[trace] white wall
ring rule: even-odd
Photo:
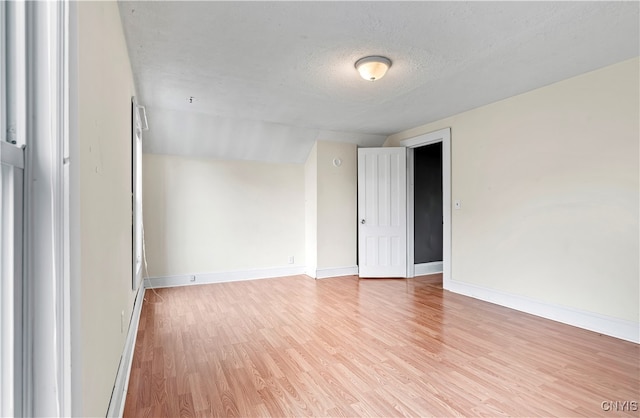
[[[329,269],[356,266],[357,230],[357,148],[354,144],[326,141],[317,141],[317,269]],[[339,167],[334,166],[333,161],[336,157],[342,161]]]
[[[143,154],[143,217],[149,276],[156,277],[270,268],[275,267],[290,267],[289,256],[294,256],[296,266],[305,266],[305,179],[304,166],[300,164],[281,164],[241,161],[225,161],[150,154]]]
[[[452,127],[452,198],[462,200],[462,210],[453,210],[452,229],[452,280],[552,304],[634,323],[639,323],[639,115],[639,62],[636,58],[388,137],[385,146],[397,146],[400,140],[446,127]]]
[[[72,306],[72,315],[80,319],[80,350],[72,352],[74,374],[81,368],[81,394],[74,390],[74,405],[80,405],[82,416],[102,416],[106,414],[126,336],[128,320],[131,315],[135,295],[131,288],[131,116],[130,103],[134,90],[133,78],[116,2],[78,2],[77,7],[78,73],[78,131],[80,166],[79,174],[80,214],[79,218],[80,256],[80,306]],[[121,314],[123,310],[126,320],[125,329],[121,332]]]

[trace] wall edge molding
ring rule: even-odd
[[[308,273],[305,266],[284,266],[259,269],[224,271],[216,272],[154,277],[144,278],[144,284],[145,288],[157,288],[181,286],[230,282],[261,279],[299,275]]]
[[[305,274],[310,277],[315,279],[316,277],[316,269],[312,267],[306,267],[305,270]]]
[[[352,266],[336,267],[316,269],[315,274],[316,272],[316,279],[323,279],[327,278],[345,276],[354,275],[358,275],[358,265]]]
[[[414,276],[433,274],[438,273],[443,273],[443,261],[438,262],[422,263],[414,265]]]
[[[122,417],[126,400],[128,386],[137,336],[140,318],[145,292],[145,286],[139,285],[133,308],[126,339],[116,377],[106,417]]]
[[[554,304],[523,296],[513,294],[472,284],[451,280],[445,290],[485,301],[537,316],[605,335],[640,344],[640,323],[574,308]]]

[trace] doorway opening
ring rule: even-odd
[[[442,173],[442,143],[440,142],[414,148],[414,175],[413,179],[414,187],[414,257],[415,275],[421,275],[442,272],[443,238]]]
[[[401,141],[400,144],[407,147],[407,277],[413,277],[417,275],[442,272],[443,289],[448,289],[451,278],[451,158],[450,127],[440,130]],[[416,190],[416,156],[419,160],[425,157],[431,162],[436,161],[438,152],[440,156],[440,162],[441,174],[438,179],[437,173],[430,171],[426,174],[422,173],[423,163],[418,169],[418,177],[424,177],[428,177],[427,189],[437,190],[437,181],[441,181],[441,209],[425,217],[422,208],[420,213],[416,213],[416,193],[423,189],[424,184],[419,184]],[[417,199],[420,206],[423,200],[427,200],[428,211],[433,212],[434,206],[438,205],[434,197],[427,197],[420,195]],[[436,233],[438,216],[441,216],[441,235]],[[438,243],[441,243],[441,253],[437,251]],[[434,259],[441,255],[441,263]],[[428,147],[436,143],[438,147]],[[419,178],[417,183],[422,183]],[[422,233],[429,235],[425,237]]]

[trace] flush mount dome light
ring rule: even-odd
[[[391,60],[385,57],[379,56],[370,56],[359,59],[355,64],[355,67],[358,71],[363,79],[370,81],[375,81],[383,77],[391,66]]]

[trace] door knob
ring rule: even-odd
[[[365,224],[365,219],[362,219],[361,222],[361,224]]]

